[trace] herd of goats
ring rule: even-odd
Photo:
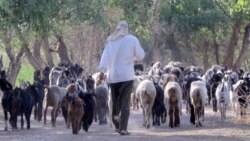
[[[136,109],[142,108],[143,114],[143,125],[148,129],[151,125],[151,119],[154,126],[159,126],[167,121],[167,116],[171,128],[176,127],[180,125],[180,116],[182,113],[182,104],[186,103],[186,111],[190,116],[190,122],[197,127],[202,126],[201,120],[204,120],[205,110],[205,106],[212,104],[214,112],[220,111],[222,123],[226,118],[226,113],[229,106],[234,111],[236,115],[245,116],[247,105],[250,101],[249,95],[250,89],[250,73],[240,69],[236,71],[232,71],[225,66],[214,65],[209,69],[205,71],[198,67],[194,66],[183,67],[182,63],[178,62],[171,62],[163,68],[160,62],[155,62],[146,72],[141,64],[135,66],[135,73],[134,86],[131,95],[131,108]],[[3,94],[2,101],[2,107],[4,112],[5,130],[8,130],[8,120],[13,130],[17,128],[17,117],[21,115],[21,129],[24,129],[24,116],[27,124],[27,129],[30,129],[30,119],[33,110],[35,120],[41,121],[43,117],[44,124],[46,124],[47,107],[52,107],[51,114],[51,118],[52,126],[55,127],[57,117],[61,112],[68,128],[72,128],[72,133],[77,134],[81,128],[87,132],[93,121],[98,121],[100,125],[107,124],[107,115],[112,123],[112,101],[110,97],[110,91],[104,77],[98,73],[86,75],[83,68],[76,64],[72,66],[61,64],[52,68],[46,67],[43,69],[34,72],[34,84],[24,83],[19,87],[14,87],[7,81],[5,70],[0,70],[0,88]]]

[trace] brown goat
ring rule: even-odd
[[[169,116],[169,125],[172,129],[174,126],[178,126],[180,123],[179,110],[178,103],[179,99],[177,95],[176,94],[176,90],[175,88],[171,88],[170,90],[169,88],[169,114],[168,112]]]
[[[171,128],[179,126],[180,124],[181,107],[182,93],[180,85],[176,82],[168,82],[164,91],[164,98],[165,106],[168,112],[169,116],[169,125]]]
[[[84,103],[83,100],[77,96],[73,96],[75,95],[71,96],[68,108],[68,113],[67,124],[68,128],[71,122],[72,128],[72,133],[74,134],[78,134],[78,132],[81,128],[81,120],[84,114],[84,105],[83,107]]]
[[[78,96],[78,91],[77,93],[76,85],[74,84],[70,84],[65,88],[67,89],[67,93],[63,98],[61,103],[62,109],[62,114],[65,120],[65,121],[67,125],[68,110],[69,104],[71,97],[71,96],[75,95],[73,96]],[[69,126],[68,127],[69,129]]]

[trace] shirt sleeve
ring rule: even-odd
[[[135,39],[135,56],[137,60],[142,60],[144,58],[145,54],[144,50],[143,49],[140,44],[139,40],[136,38]]]
[[[107,67],[109,58],[108,48],[107,50],[108,46],[108,43],[105,47],[103,52],[102,55],[99,66],[98,65],[98,70],[101,72],[105,73],[107,71]]]

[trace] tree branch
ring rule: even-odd
[[[219,3],[217,0],[215,0],[216,5],[220,8],[227,17],[233,22],[234,22],[234,20],[227,12]]]

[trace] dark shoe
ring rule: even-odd
[[[115,129],[115,132],[120,133],[120,130],[119,129]]]
[[[130,133],[128,131],[122,130],[120,131],[120,135],[130,135]]]

